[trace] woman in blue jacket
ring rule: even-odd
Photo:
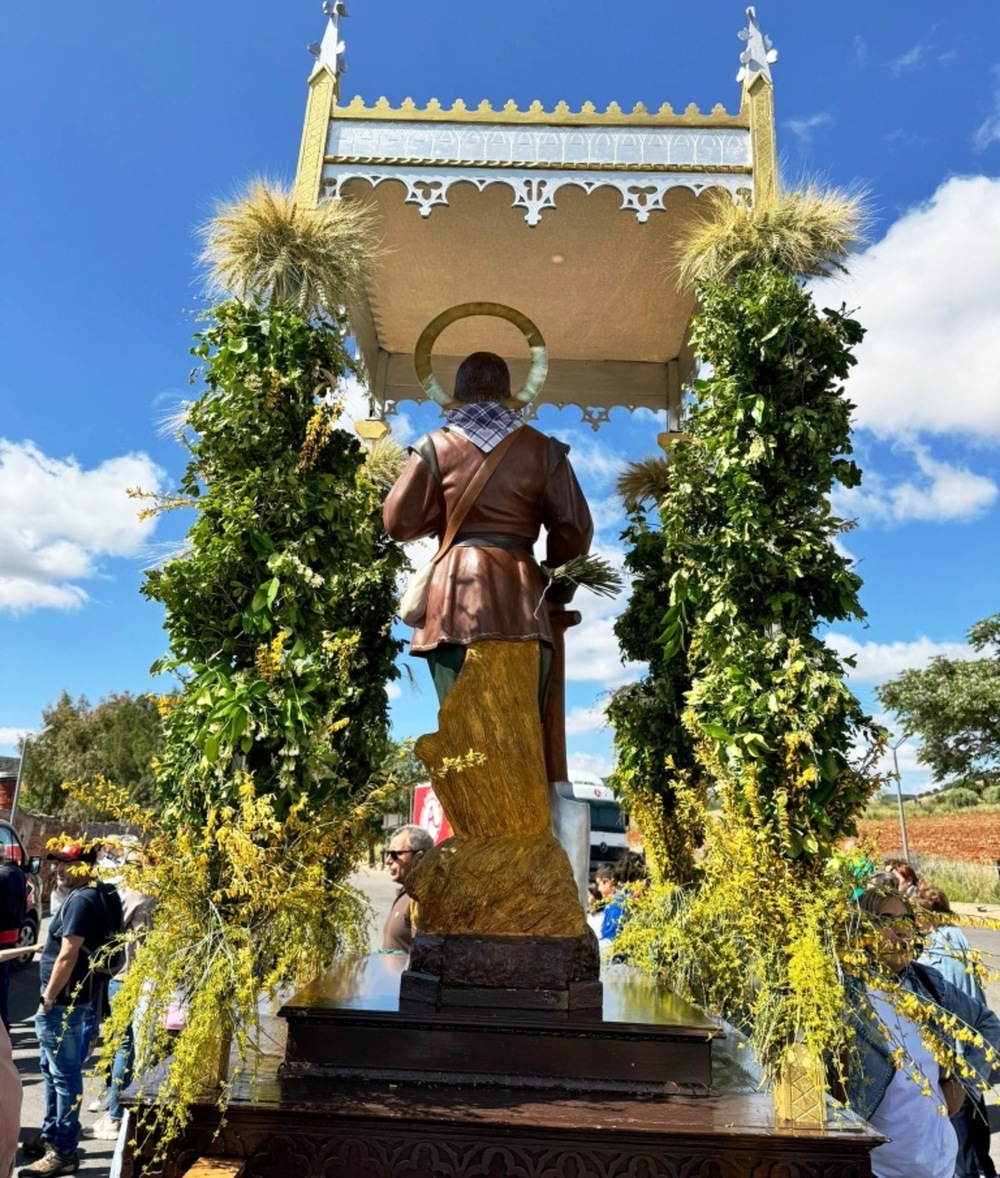
[[[874,1178],[954,1178],[958,1145],[955,1130],[949,1118],[939,1111],[958,1112],[966,1096],[961,1082],[944,1071],[923,1040],[922,1027],[900,1009],[900,988],[912,992],[927,1006],[955,1016],[977,1041],[961,1045],[962,1062],[972,1075],[964,1081],[973,1089],[978,1082],[988,1083],[1000,1048],[1000,1022],[984,1002],[959,990],[934,969],[915,961],[919,948],[917,921],[911,903],[891,885],[875,884],[858,897],[859,912],[872,933],[874,954],[883,969],[886,985],[880,987],[877,972],[866,986],[854,980],[849,986],[855,1042],[847,1077],[847,1094],[851,1107],[887,1137],[887,1142],[874,1150],[871,1159]],[[954,1053],[959,1045],[939,1023],[934,1019],[930,1031]]]

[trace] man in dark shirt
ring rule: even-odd
[[[418,825],[407,825],[399,828],[393,833],[386,855],[389,873],[392,879],[401,886],[383,928],[383,951],[409,953],[414,938],[410,915],[411,900],[405,889],[404,881],[413,868],[433,845],[433,839],[428,831]]]
[[[121,902],[114,888],[95,880],[92,867],[97,853],[73,842],[48,857],[56,861],[58,883],[69,893],[51,923],[39,967],[41,998],[36,1017],[46,1108],[41,1134],[21,1147],[26,1155],[40,1159],[19,1172],[31,1178],[75,1173],[79,1166],[77,1147],[80,1131],[79,1113],[82,1097],[86,1026],[97,984],[92,959],[122,926]]]
[[[9,949],[17,945],[25,918],[27,886],[23,869],[13,861],[6,859],[0,866],[0,950]],[[9,981],[10,961],[1,961],[0,966],[0,1019],[6,1029],[10,1031],[9,1002]]]

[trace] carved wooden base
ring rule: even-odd
[[[410,967],[402,975],[400,985],[400,1010],[449,1012],[470,1009],[513,1012],[530,1010],[556,1013],[589,1012],[599,1018],[603,1004],[603,989],[600,979],[600,960],[597,939],[589,928],[581,937],[527,937],[417,934],[410,955]]]
[[[880,1139],[862,1126],[782,1133],[774,1128],[769,1097],[673,1098],[650,1101],[559,1099],[498,1090],[333,1085],[316,1081],[277,1082],[270,1080],[238,1094],[217,1137],[218,1110],[208,1105],[197,1107],[186,1138],[165,1163],[151,1164],[141,1149],[124,1178],[179,1178],[196,1158],[211,1154],[246,1158],[245,1178],[588,1178],[870,1178],[869,1151]]]
[[[831,1126],[789,1130],[776,1126],[771,1098],[761,1094],[716,1095],[711,1087],[711,1042],[720,1032],[697,1011],[657,988],[650,979],[627,974],[606,977],[603,1018],[522,1010],[517,1016],[485,1010],[450,1013],[399,1010],[399,979],[408,960],[401,955],[375,955],[344,964],[298,995],[281,1012],[289,1030],[285,1057],[277,1075],[263,1062],[259,1072],[236,1082],[223,1126],[210,1093],[194,1109],[191,1122],[164,1162],[152,1162],[155,1143],[141,1139],[123,1178],[180,1178],[199,1157],[245,1158],[244,1178],[871,1178],[868,1154],[883,1139],[850,1116]],[[147,1099],[155,1099],[155,1084],[146,1084]]]

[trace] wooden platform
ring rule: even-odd
[[[623,974],[604,987],[604,1013],[541,1010],[440,1012],[399,1002],[399,980],[407,961],[402,955],[375,954],[335,969],[300,993],[280,1011],[289,1029],[281,1076],[493,1086],[604,1093],[708,1095],[711,1084],[711,1043],[721,1032],[695,1008],[661,991],[645,977]]]
[[[759,1095],[647,1098],[597,1098],[494,1088],[369,1084],[263,1077],[239,1089],[217,1138],[218,1110],[208,1105],[197,1107],[185,1140],[166,1165],[146,1169],[140,1157],[128,1172],[136,1178],[179,1178],[194,1159],[214,1154],[246,1158],[244,1178],[558,1178],[854,1178],[870,1178],[868,1154],[881,1138],[853,1121],[822,1131],[777,1131],[769,1097]]]
[[[223,1126],[210,1095],[194,1108],[189,1129],[166,1163],[152,1163],[142,1147],[126,1165],[125,1178],[180,1178],[197,1161],[214,1157],[244,1161],[243,1178],[770,1178],[870,1178],[869,1153],[882,1138],[851,1116],[824,1130],[790,1130],[776,1128],[771,1099],[754,1091],[713,1023],[640,977],[623,973],[605,977],[605,1020],[542,1019],[533,1011],[521,1018],[420,1016],[398,1009],[395,985],[406,959],[376,955],[344,966],[294,998],[281,1012],[289,1027],[285,1058],[263,1056],[256,1076],[238,1081]]]

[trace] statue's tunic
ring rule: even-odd
[[[553,568],[587,552],[594,532],[590,513],[568,459],[566,446],[528,426],[520,426],[517,437],[468,512],[453,545],[436,567],[431,581],[424,623],[414,629],[411,652],[421,656],[443,643],[466,645],[483,639],[552,641],[542,575],[531,551],[542,527],[547,530],[546,564]],[[390,535],[400,542],[444,534],[449,516],[484,458],[482,450],[460,434],[444,426],[418,443],[384,504],[384,523]]]

